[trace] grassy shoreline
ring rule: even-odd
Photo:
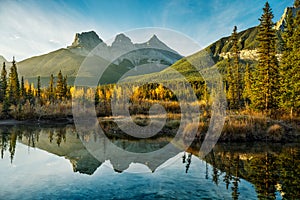
[[[264,116],[244,115],[231,114],[226,116],[226,119],[220,136],[218,140],[220,142],[246,142],[263,141],[287,143],[288,142],[300,142],[300,125],[299,121],[279,120],[275,120]],[[180,114],[168,114],[168,117],[162,130],[158,132],[155,136],[151,137],[153,139],[164,137],[174,137],[178,131],[183,131],[183,140],[190,141],[190,140],[203,141],[209,126],[210,117],[200,117],[200,123],[190,124],[179,130],[180,122]],[[142,126],[147,126],[149,123],[148,115],[140,114],[138,115],[133,115],[128,119],[122,116],[114,117],[98,117],[99,123],[102,129],[109,138],[137,139],[124,133],[115,121],[116,120],[131,120],[136,124]],[[23,120],[17,120],[12,118],[3,120],[0,120],[0,126],[35,125],[39,125],[43,124],[48,125],[59,125],[75,124],[72,115],[48,115],[46,116],[41,116]],[[162,123],[162,118],[158,116],[153,118],[153,123]],[[195,139],[191,137],[191,130],[195,130],[195,128],[198,129]]]

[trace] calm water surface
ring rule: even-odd
[[[130,158],[113,156],[113,152],[108,152],[111,157],[96,158],[92,156],[82,143],[79,135],[73,126],[56,127],[12,126],[0,127],[0,144],[1,150],[0,169],[1,176],[0,183],[0,199],[145,199],[275,199],[300,199],[299,179],[300,175],[300,144],[292,144],[218,144],[204,160],[200,159],[198,155],[197,145],[186,152],[180,152],[173,155],[170,151],[170,156],[163,155],[164,161],[157,166],[150,163],[141,164],[136,162],[130,162]],[[168,139],[130,141],[124,140],[111,140],[114,144],[128,151],[141,152],[159,149],[169,143]],[[111,151],[102,147],[102,151]]]

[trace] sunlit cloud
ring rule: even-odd
[[[0,55],[4,55],[9,61],[14,55],[18,61],[28,57],[45,53],[58,48],[64,47],[71,43],[75,32],[85,30],[91,28],[91,25],[84,23],[80,20],[85,18],[79,13],[74,12],[66,7],[59,7],[62,6],[54,2],[50,3],[51,10],[42,10],[34,1],[30,2],[0,1],[0,28],[0,36],[1,46]]]

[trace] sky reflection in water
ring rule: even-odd
[[[48,127],[43,128],[39,127],[26,129],[14,127],[0,133],[0,145],[3,150],[3,159],[0,159],[1,186],[0,199],[142,199],[238,199],[257,199],[259,195],[266,195],[274,199],[282,199],[278,187],[278,183],[282,183],[283,190],[291,197],[295,197],[299,195],[297,191],[298,185],[293,183],[293,179],[297,181],[299,177],[298,154],[300,149],[298,144],[263,147],[263,145],[237,144],[218,144],[206,158],[206,162],[187,152],[182,152],[166,161],[152,172],[146,165],[135,163],[130,164],[129,168],[120,173],[112,166],[110,159],[102,163],[91,156],[81,142],[72,126],[58,128]],[[126,148],[141,148],[146,145],[145,141],[140,142],[121,140],[112,141]],[[265,171],[267,165],[269,172],[268,178]],[[32,148],[33,142],[28,143],[31,137],[35,142]],[[158,143],[164,143],[167,141],[159,139]],[[126,158],[119,160],[119,163],[125,162]],[[183,155],[185,155],[185,161],[183,164]],[[153,144],[153,140],[148,143]],[[268,184],[268,188],[263,188]]]

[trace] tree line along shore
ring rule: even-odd
[[[273,14],[270,5],[266,3],[259,21],[257,40],[259,44],[257,48],[258,56],[257,62],[245,62],[240,59],[237,35],[237,27],[235,26],[230,38],[232,47],[231,56],[224,58],[221,73],[223,75],[224,89],[227,99],[227,115],[223,133],[223,141],[261,140],[268,139],[276,141],[291,141],[299,139],[299,129],[300,120],[299,116],[300,102],[300,75],[298,71],[300,64],[300,10],[294,18],[293,13],[288,13],[284,29],[279,40],[272,20]],[[118,104],[122,107],[122,98],[128,94],[130,103],[129,110],[131,115],[140,117],[135,117],[136,121],[142,125],[147,125],[147,115],[151,106],[158,103],[164,107],[168,114],[168,119],[166,127],[170,131],[164,131],[173,134],[180,119],[180,94],[187,103],[200,109],[201,113],[199,127],[199,137],[209,124],[212,99],[205,82],[201,77],[189,82],[198,100],[193,102],[189,102],[189,94],[184,91],[177,96],[167,87],[172,84],[172,88],[185,88],[185,82],[167,80],[163,83],[150,83],[139,87],[129,83],[100,85],[95,88],[74,87],[73,85],[68,85],[68,77],[63,75],[61,71],[55,76],[51,73],[48,86],[41,87],[41,77],[37,77],[36,83],[30,83],[22,77],[19,81],[16,62],[14,58],[8,74],[5,63],[3,63],[0,80],[0,119],[33,120],[50,120],[72,118],[72,99],[82,104],[93,102],[100,121],[112,115],[111,104]],[[276,47],[280,41],[281,48],[279,57]],[[299,8],[299,1],[295,0],[295,6]],[[188,126],[186,130],[188,136]]]

